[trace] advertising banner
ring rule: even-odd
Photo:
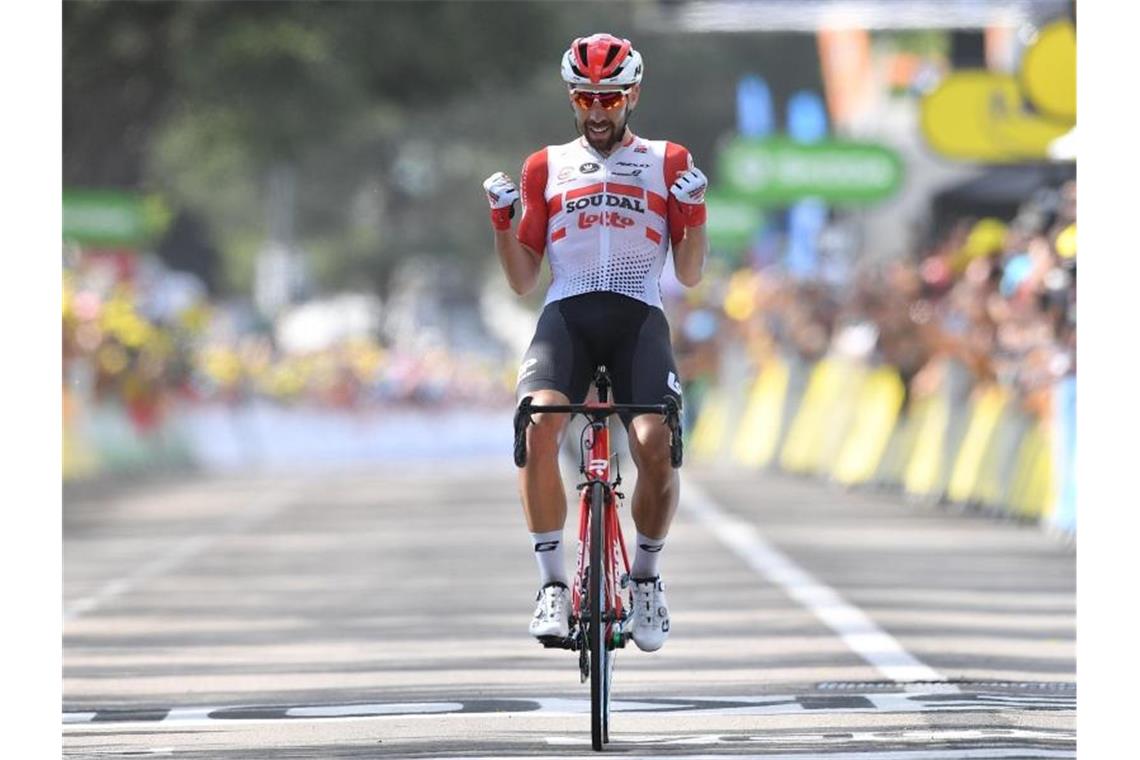
[[[804,198],[814,198],[833,204],[870,204],[889,198],[900,188],[904,172],[902,160],[894,151],[878,144],[832,140],[804,144],[780,136],[761,140],[735,139],[719,155],[719,173],[727,192],[757,203],[772,205],[786,204]]]
[[[135,194],[110,190],[65,190],[63,196],[63,238],[77,242],[102,245],[122,245],[140,242],[153,232],[161,223],[162,210],[155,203]]]
[[[958,72],[947,78],[932,92],[924,98],[921,106],[920,125],[927,143],[939,154],[954,159],[1002,163],[1045,158],[1051,142],[1071,130],[1071,123],[1044,118],[1025,110],[1017,78],[1011,75],[997,74],[979,70]]]

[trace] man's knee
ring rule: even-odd
[[[539,456],[547,456],[558,451],[563,431],[565,427],[565,415],[547,414],[534,414],[534,423],[528,431],[528,454]]]
[[[542,458],[556,456],[569,418],[569,414],[540,412],[532,414],[532,422],[527,431],[528,460],[531,456]],[[565,404],[569,402],[564,395],[555,391],[538,391],[532,394],[532,403],[539,406]]]
[[[641,415],[633,420],[629,429],[629,436],[631,455],[640,470],[660,470],[671,469],[670,454],[670,430],[656,415]]]

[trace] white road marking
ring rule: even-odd
[[[1049,701],[1041,701],[1031,698],[1016,697],[1002,698],[991,695],[971,695],[969,699],[958,701],[922,702],[924,695],[904,694],[864,694],[863,697],[873,704],[875,711],[890,713],[930,711],[977,711],[983,708],[990,712],[1005,709],[1017,709],[1024,710],[1045,707],[1075,708],[1075,697],[1057,699]]]
[[[591,714],[591,705],[589,700],[568,698],[540,698],[534,700],[539,706],[537,712],[564,715],[570,715]],[[644,711],[651,711],[660,710],[664,707],[660,703],[642,702],[627,700],[611,699],[611,712]]]
[[[71,604],[64,612],[64,620],[71,620],[91,611],[107,601],[125,593],[143,581],[164,574],[194,555],[200,553],[212,540],[207,536],[194,536],[179,542],[172,550],[159,556],[123,577],[112,580],[105,584],[96,592]]]
[[[391,715],[457,712],[463,709],[463,704],[454,702],[441,702],[437,703],[400,703],[329,706],[297,707],[288,709],[285,714],[289,718],[311,717],[318,718],[341,717],[361,717]]]
[[[830,628],[858,655],[892,681],[947,681],[946,677],[923,663],[906,651],[896,639],[880,628],[861,610],[847,602],[833,589],[817,580],[765,539],[754,526],[727,513],[692,479],[684,479],[681,490],[681,502],[688,512],[696,517],[750,567],[808,609]]]
[[[183,722],[202,721],[209,720],[209,714],[219,708],[211,707],[196,707],[192,708],[175,708],[169,711],[168,715],[163,720],[163,722]]]
[[[924,749],[888,750],[862,750],[830,752],[823,756],[824,760],[968,760],[972,759],[995,760],[1002,758],[1015,758],[1023,760],[1062,758],[1071,759],[1076,757],[1075,750],[1063,750],[1020,748],[971,748],[937,750]],[[727,756],[723,754],[708,754],[692,755],[668,754],[670,760],[722,760]],[[783,754],[763,754],[764,760],[804,760],[808,757],[821,757],[816,755],[807,755],[801,752]],[[566,738],[565,746],[585,746],[590,744],[590,738]],[[623,754],[625,758],[661,758],[660,754],[651,755]],[[612,741],[626,744],[627,738],[611,734]],[[466,760],[490,760],[490,758],[470,757]],[[654,743],[671,743],[659,737]],[[530,759],[512,756],[513,760],[526,760]],[[738,742],[733,742],[735,746],[740,746]]]
[[[884,742],[927,745],[936,742],[984,741],[998,739],[1005,741],[1015,740],[1031,742],[1052,741],[1071,741],[1075,738],[1072,733],[1038,729],[988,729],[923,727],[914,729],[866,730],[848,730],[839,728],[817,733],[787,733],[779,732],[749,735],[717,733],[682,736],[647,735],[620,735],[621,744],[712,745],[730,743],[738,746],[744,744],[781,745],[809,744],[839,746],[848,744]],[[589,743],[585,737],[551,737],[546,740],[553,745]]]
[[[218,532],[188,537],[177,543],[174,547],[122,577],[109,581],[92,594],[73,602],[65,608],[63,616],[65,621],[74,619],[131,590],[142,582],[167,573],[222,539],[246,529],[275,515],[296,498],[296,491],[277,490],[262,494],[247,508],[223,521]]]

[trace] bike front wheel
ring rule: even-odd
[[[600,751],[608,740],[609,698],[609,659],[611,654],[607,649],[605,632],[607,627],[604,617],[607,610],[605,561],[607,546],[604,513],[606,491],[602,483],[593,483],[590,487],[589,541],[590,545],[588,588],[590,623],[588,633],[588,642],[590,654],[591,706],[591,734],[593,750]]]

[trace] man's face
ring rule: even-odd
[[[626,88],[615,86],[598,85],[587,88],[583,87],[571,88],[569,94],[579,133],[585,136],[590,145],[597,151],[608,154],[622,138],[629,116],[635,107],[639,94],[639,84]],[[595,98],[589,94],[594,92],[603,94]],[[609,99],[617,99],[616,104],[605,101]]]

